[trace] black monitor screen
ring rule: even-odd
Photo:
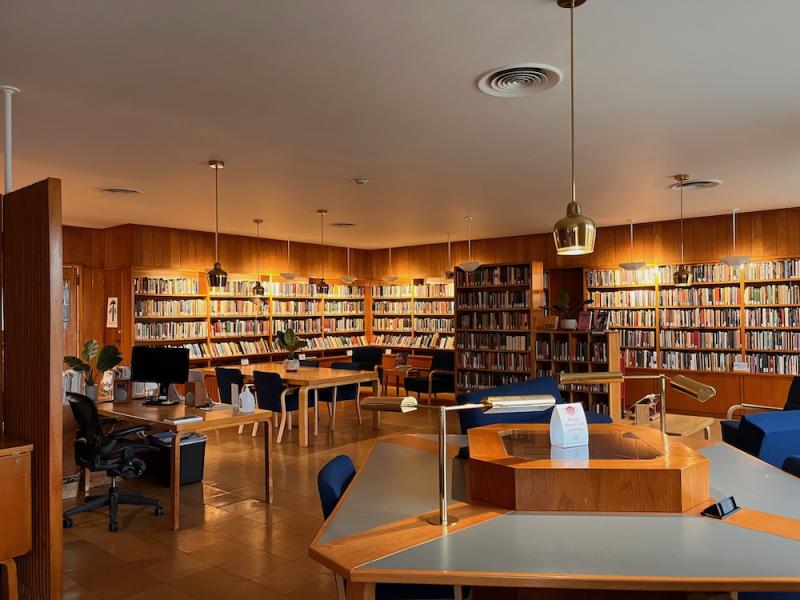
[[[163,391],[169,384],[185,383],[188,379],[189,363],[189,350],[185,348],[157,347],[152,346],[133,346],[131,360],[131,378],[133,382],[159,383]]]

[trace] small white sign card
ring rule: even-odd
[[[581,403],[567,403],[554,406],[550,423],[550,437],[551,445],[563,448],[569,448],[588,445],[588,428],[585,414]]]

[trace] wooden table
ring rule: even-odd
[[[257,423],[265,423],[264,442],[265,494],[268,503],[272,503],[271,434],[271,412],[257,409],[252,413],[241,413],[229,407],[211,411],[189,408],[182,404],[166,406],[146,405],[140,400],[122,403],[98,402],[97,407],[100,415],[136,424],[145,425],[158,430],[175,432],[171,455],[170,510],[172,529],[177,531],[180,520],[180,437],[185,433],[199,433]],[[204,420],[187,423],[174,424],[164,421],[184,416],[200,416]]]
[[[29,552],[32,547],[32,506],[31,483],[31,456],[33,445],[11,437],[0,434],[0,533],[0,567],[5,569],[6,588],[3,597],[16,600],[18,596],[18,588],[15,558]],[[0,572],[0,581],[4,578]]]
[[[681,437],[688,436],[703,430],[705,439],[709,440],[711,436],[711,428],[714,423],[714,419],[710,417],[697,416],[674,414],[667,414],[667,434],[671,436],[677,436]],[[660,429],[660,417],[643,426],[656,429]],[[630,420],[631,424],[634,421]]]
[[[380,382],[376,371],[360,371],[322,367],[307,367],[301,366],[297,371],[287,371],[280,362],[254,363],[247,365],[232,365],[226,368],[234,368],[240,370],[246,382],[251,382],[253,378],[253,372],[258,371],[277,373],[287,384],[299,387],[299,407],[298,411],[299,423],[299,446],[306,447],[309,443],[308,403],[309,390],[320,389],[369,382],[373,383],[373,395],[380,395]],[[378,412],[373,412],[373,424],[375,428],[379,429],[380,419]],[[203,373],[207,376],[215,376],[215,368],[203,368]]]

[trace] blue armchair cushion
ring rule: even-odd
[[[554,379],[547,377],[542,377],[503,386],[487,390],[481,390],[459,395],[457,399],[457,404],[479,403],[487,396],[507,396],[541,394],[553,396],[559,404],[564,403]],[[485,414],[479,409],[458,411],[462,433],[466,433],[470,428],[483,426],[498,423],[549,423],[552,413],[552,409],[539,412],[513,413],[494,415]],[[586,412],[587,423],[612,423],[611,417],[597,413]]]
[[[800,454],[800,411],[792,410],[776,412],[751,414],[743,416],[739,423],[736,447],[772,465],[780,468],[788,456]]]

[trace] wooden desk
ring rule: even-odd
[[[97,404],[99,414],[135,424],[145,425],[157,430],[170,431],[177,435],[172,445],[170,495],[170,511],[172,528],[177,531],[180,520],[180,448],[179,437],[184,433],[199,433],[261,422],[265,425],[264,438],[265,494],[268,503],[272,503],[271,432],[271,412],[257,409],[252,413],[240,413],[229,407],[213,411],[206,411],[187,407],[183,404],[167,406],[146,405],[141,401],[136,400],[125,403],[101,402]],[[174,424],[163,421],[183,416],[200,416],[204,420],[188,423]]]
[[[387,395],[390,382],[394,382],[396,395],[399,395],[399,388],[405,386],[405,377],[410,370],[414,369],[416,374],[426,376],[430,370],[432,360],[432,356],[422,355],[411,355],[407,357],[408,363],[401,365],[396,365],[396,355],[385,356],[383,363],[383,391]]]
[[[468,465],[454,457],[456,450],[465,444],[465,436],[451,436],[447,443],[452,476],[447,491],[451,513],[461,520],[448,528],[427,524],[426,517],[436,514],[437,448],[435,436],[408,435],[384,438],[377,443],[310,547],[310,556],[347,580],[347,599],[373,599],[376,583],[410,583],[547,589],[547,598],[573,598],[576,589],[590,590],[580,598],[627,589],[638,598],[648,598],[651,592],[690,591],[797,590],[800,586],[800,554],[796,551],[800,533],[800,480],[729,446],[694,438],[708,462],[711,488],[721,494],[734,495],[743,509],[723,522],[690,513],[620,513],[520,512],[476,502],[467,497],[465,483],[469,478]],[[403,473],[402,477],[386,477],[386,473]],[[480,597],[506,597],[501,594]]]
[[[303,447],[308,446],[309,440],[308,398],[310,390],[334,387],[369,382],[373,383],[373,395],[380,395],[380,382],[376,371],[359,371],[321,367],[301,367],[296,371],[288,371],[284,368],[282,363],[274,362],[270,363],[255,363],[247,365],[232,365],[228,367],[241,370],[246,382],[251,382],[253,378],[253,372],[258,371],[277,373],[285,383],[299,387],[299,407],[298,411],[299,425],[299,445]],[[206,377],[215,377],[215,368],[203,368],[203,372]],[[375,428],[379,428],[379,412],[373,412],[373,424]]]
[[[4,567],[6,587],[4,597],[14,600],[18,598],[18,588],[15,558],[30,552],[32,545],[32,507],[31,484],[31,456],[33,445],[11,437],[0,435],[0,533],[0,567]]]
[[[703,430],[705,439],[709,440],[711,436],[711,428],[714,423],[714,419],[710,417],[675,414],[667,414],[667,434],[671,436],[676,436],[680,437],[689,436]],[[660,417],[642,426],[660,430]],[[633,424],[633,419],[626,421]]]

